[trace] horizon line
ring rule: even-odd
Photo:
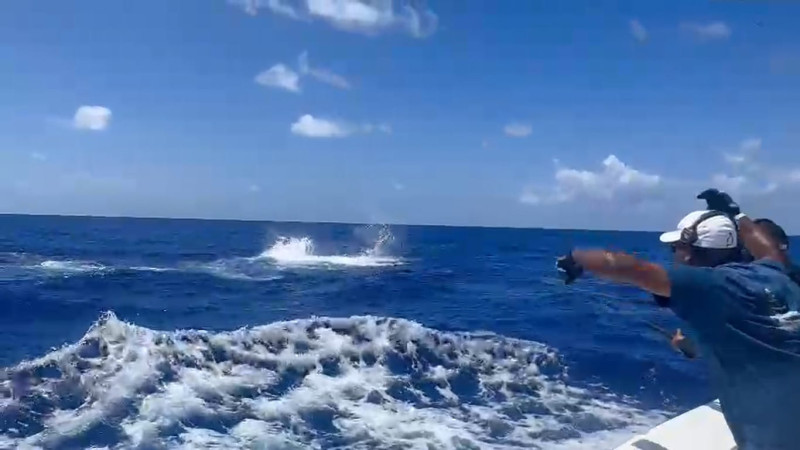
[[[592,229],[574,228],[554,228],[539,226],[489,225],[465,225],[429,223],[352,222],[331,220],[319,221],[294,220],[255,219],[237,218],[216,218],[183,216],[179,217],[151,216],[107,215],[81,214],[35,213],[18,213],[0,212],[0,218],[12,216],[27,217],[41,217],[91,219],[116,219],[149,220],[203,221],[220,222],[267,223],[341,225],[367,226],[372,225],[380,225],[410,227],[472,228],[483,229],[541,230],[546,231],[612,232],[637,233],[656,233],[663,232],[663,230],[631,230],[603,228]]]

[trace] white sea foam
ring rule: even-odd
[[[38,267],[50,271],[64,273],[76,273],[97,272],[101,272],[109,270],[108,267],[99,263],[88,261],[66,260],[45,260],[38,264]]]
[[[0,425],[15,422],[15,428],[0,428],[0,443],[12,447],[83,447],[109,445],[108,436],[115,436],[114,448],[358,448],[462,449],[467,448],[596,448],[624,441],[630,435],[664,418],[661,413],[642,411],[634,405],[600,389],[588,390],[571,385],[565,368],[554,351],[541,344],[496,336],[439,332],[406,320],[371,317],[325,318],[290,321],[220,333],[201,331],[159,332],[120,321],[110,312],[98,321],[80,341],[33,361],[23,362],[0,373]]]

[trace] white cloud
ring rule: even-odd
[[[731,193],[736,193],[740,191],[740,189],[748,183],[748,179],[742,175],[733,176],[726,174],[716,174],[712,176],[712,182],[715,188]]]
[[[257,193],[261,191],[261,187],[259,185],[255,184],[251,184],[248,188],[249,192],[253,193]]]
[[[405,190],[405,185],[399,182],[393,182],[393,188],[397,191],[401,191]]]
[[[542,193],[534,187],[526,187],[520,197],[520,201],[527,204],[560,203],[581,199],[608,201],[616,199],[620,199],[634,203],[642,201],[657,194],[662,181],[660,176],[643,172],[628,166],[612,154],[607,157],[602,163],[602,168],[597,171],[581,170],[563,167],[557,167],[554,177],[557,185],[548,192]]]
[[[340,75],[328,70],[320,68],[314,68],[310,66],[307,52],[303,52],[298,58],[298,62],[299,70],[301,74],[310,76],[319,81],[340,89],[350,89],[351,86],[347,79]]]
[[[260,73],[255,78],[255,82],[261,85],[285,90],[296,93],[300,93],[300,76],[290,68],[282,64],[276,64],[270,68]]]
[[[648,37],[648,33],[645,27],[637,20],[633,18],[629,23],[631,33],[636,40],[640,42],[645,42]]]
[[[303,136],[313,138],[340,138],[349,136],[355,134],[366,134],[376,132],[388,134],[392,132],[391,126],[385,123],[377,124],[365,123],[360,125],[349,122],[316,117],[309,114],[305,114],[292,124],[290,129],[292,133]]]
[[[346,124],[322,118],[316,118],[309,113],[300,117],[296,122],[291,125],[291,132],[295,134],[311,138],[338,138],[345,137],[352,134],[353,130]]]
[[[431,10],[419,5],[418,2],[395,2],[391,0],[228,0],[242,7],[250,14],[255,14],[262,9],[297,20],[321,20],[342,31],[376,34],[392,30],[401,30],[415,37],[424,37],[433,33],[438,25],[438,17]]]
[[[45,161],[47,160],[47,156],[41,153],[37,152],[31,152],[29,156],[33,159],[39,161]]]
[[[520,138],[529,136],[532,132],[532,128],[529,124],[519,123],[508,123],[504,128],[505,134],[512,137],[516,137]]]
[[[719,21],[716,21],[705,24],[693,23],[686,23],[682,24],[682,28],[686,31],[690,33],[695,37],[701,40],[723,40],[729,38],[732,32],[729,26],[723,22]]]
[[[100,131],[107,128],[111,119],[112,114],[110,109],[102,106],[89,106],[85,105],[79,107],[75,112],[72,123],[75,128],[81,130]]]

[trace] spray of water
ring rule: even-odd
[[[274,244],[259,255],[256,259],[266,259],[283,266],[329,266],[372,267],[391,266],[403,263],[401,259],[387,255],[386,250],[395,238],[388,227],[382,227],[372,247],[365,250],[358,254],[350,255],[320,255],[316,252],[313,240],[308,237],[297,238],[293,237],[279,237]]]

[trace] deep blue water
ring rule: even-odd
[[[553,272],[554,257],[574,246],[601,246],[637,252],[657,261],[669,259],[653,233],[316,224],[181,220],[0,216],[0,366],[7,367],[0,379],[0,447],[27,444],[49,448],[128,447],[317,448],[491,448],[596,448],[618,442],[635,430],[712,398],[703,362],[685,360],[645,324],[648,320],[671,330],[681,325],[666,311],[658,310],[643,292],[590,279],[564,287]],[[342,318],[332,323],[314,317]]]

